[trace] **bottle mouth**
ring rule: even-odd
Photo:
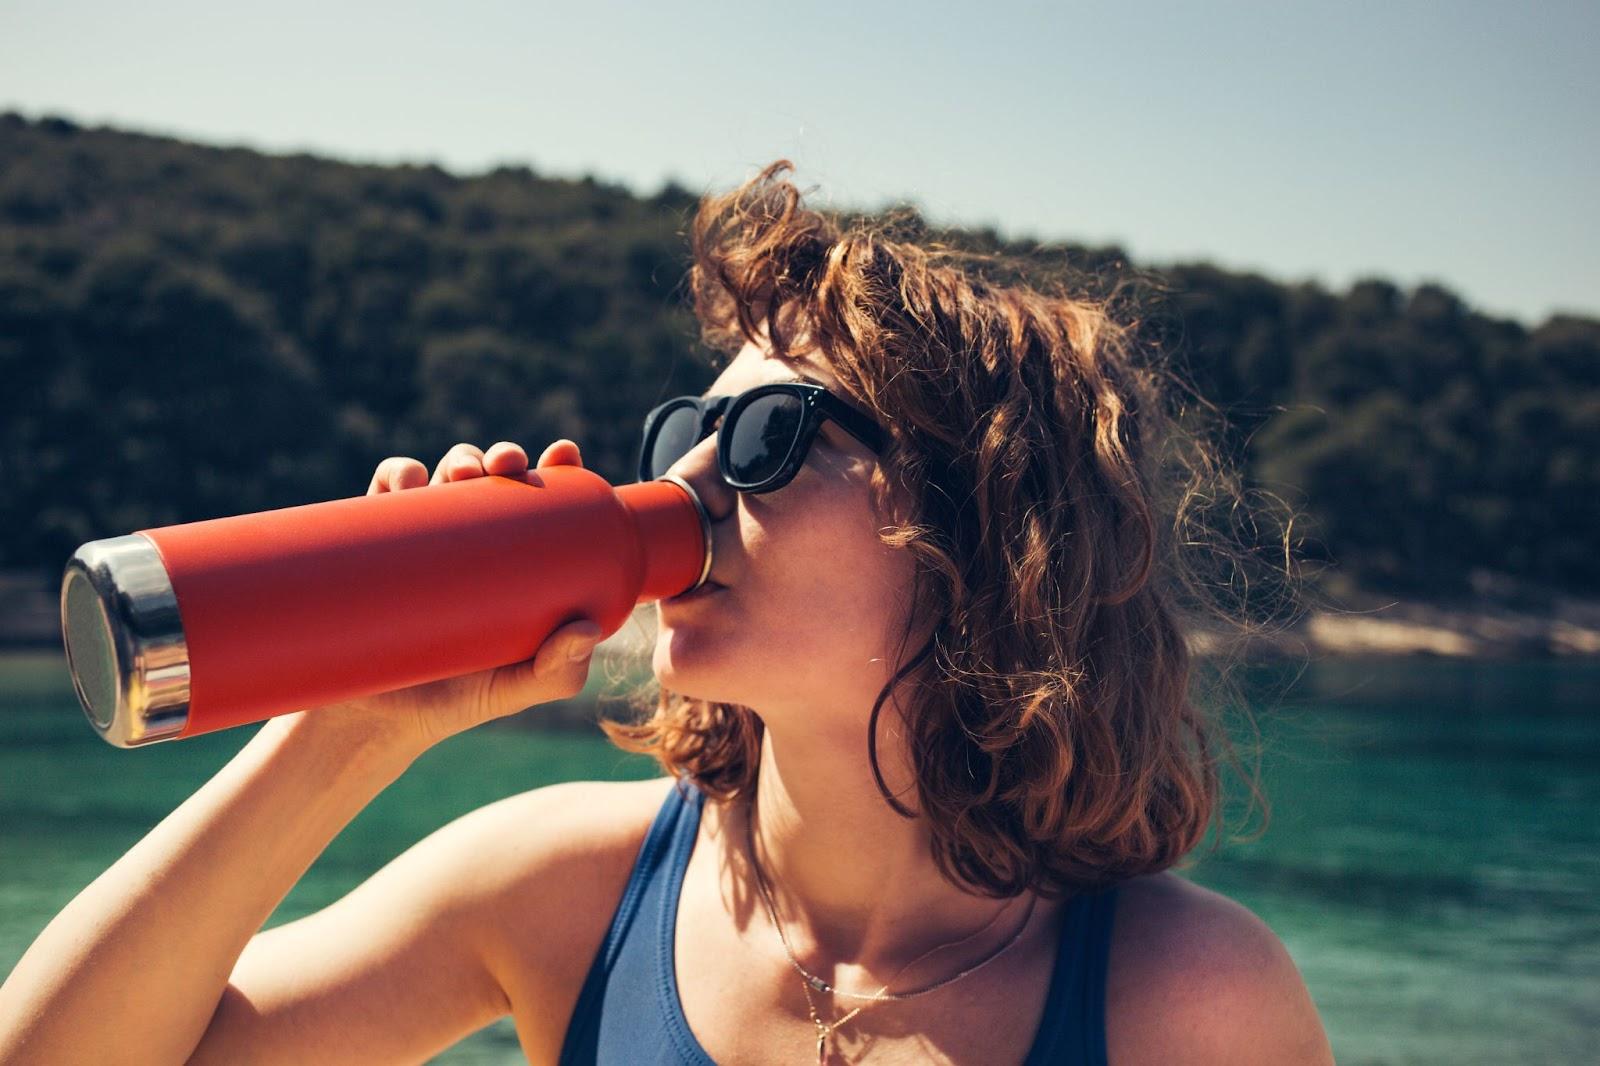
[[[690,484],[677,475],[664,474],[658,480],[668,481],[682,488],[692,500],[701,528],[704,545],[702,569],[695,583],[678,595],[685,595],[700,588],[708,583],[708,577],[713,565],[714,546],[709,517],[703,504],[697,493]]]
[[[90,723],[109,744],[126,748],[174,738],[188,726],[190,700],[189,655],[172,583],[156,546],[147,538],[136,534],[88,542],[79,548],[64,568],[60,604],[63,638],[74,689]]]

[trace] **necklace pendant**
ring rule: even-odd
[[[817,1061],[820,1066],[826,1062],[826,1040],[835,1026],[823,1022],[813,1009],[810,1014],[817,1033]]]
[[[817,976],[808,974],[806,977],[807,983],[816,991],[825,993],[831,991],[831,986]]]

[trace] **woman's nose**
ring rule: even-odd
[[[717,460],[717,435],[715,430],[668,467],[667,471],[689,483],[701,500],[711,521],[716,522],[732,511],[737,494],[720,475]]]

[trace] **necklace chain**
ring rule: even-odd
[[[1030,899],[1026,915],[1016,931],[1003,943],[979,961],[955,974],[919,989],[900,993],[888,993],[888,988],[899,975],[936,952],[967,943],[991,928],[1007,908],[1003,907],[979,929],[958,940],[935,946],[903,966],[875,993],[857,993],[838,989],[805,968],[794,953],[777,913],[765,875],[755,851],[753,824],[754,797],[745,809],[746,844],[759,893],[791,966],[801,978],[811,1020],[816,1028],[818,1063],[825,1062],[827,1038],[836,1030],[874,1002],[910,1000],[943,988],[975,972],[1001,956],[1018,941],[1030,924],[1038,898]],[[831,1023],[822,1021],[812,997],[812,990],[841,997],[865,1001]]]
[[[810,1018],[817,1031],[817,1048],[818,1064],[825,1063],[827,1038],[835,1031],[871,1004],[867,1003],[860,1004],[841,1017],[829,1023],[822,1021],[811,995],[811,990],[808,983],[803,982],[802,987],[807,1001]]]

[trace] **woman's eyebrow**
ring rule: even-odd
[[[820,387],[827,388],[828,384],[815,378],[791,372],[790,376],[779,378],[774,380],[782,381],[812,384]]]
[[[777,377],[757,384],[763,384],[779,382],[805,383],[824,388],[829,388],[827,383],[815,378],[791,372],[788,376]],[[709,390],[701,395],[701,400],[708,399],[712,394],[720,395]],[[752,384],[751,388],[756,387]]]

